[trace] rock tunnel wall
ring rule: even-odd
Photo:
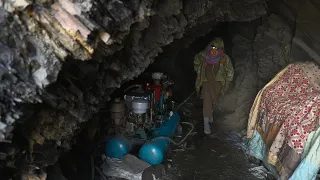
[[[249,23],[237,23],[229,27],[233,32],[231,55],[235,64],[235,78],[234,87],[222,100],[217,112],[224,113],[222,122],[237,128],[245,128],[248,111],[257,92],[273,75],[290,62],[313,59],[318,60],[317,22],[316,18],[319,12],[313,5],[318,3],[312,0],[304,1],[281,2],[270,1],[267,7],[265,0],[231,0],[227,1],[207,0],[194,1],[190,0],[158,1],[132,0],[128,1],[112,0],[104,1],[90,0],[63,1],[59,3],[71,3],[72,7],[65,16],[70,18],[75,17],[86,27],[75,33],[61,30],[59,23],[53,23],[54,26],[48,26],[52,21],[52,8],[61,9],[50,1],[39,1],[37,6],[28,6],[27,10],[18,10],[13,12],[5,5],[6,11],[0,9],[0,22],[2,30],[0,37],[1,79],[2,77],[1,90],[6,93],[1,94],[1,139],[11,140],[13,123],[18,119],[15,132],[16,139],[23,139],[26,143],[16,149],[27,149],[31,152],[42,151],[46,158],[33,154],[34,158],[42,161],[24,161],[26,154],[19,150],[11,154],[10,160],[23,167],[32,164],[40,167],[55,163],[59,151],[69,149],[74,142],[75,137],[88,120],[103,107],[110,98],[110,94],[124,82],[137,76],[152,64],[159,53],[178,50],[167,45],[177,43],[176,47],[188,47],[195,39],[208,33],[220,21],[253,21]],[[84,42],[83,34],[90,34]],[[60,32],[59,36],[54,36],[55,32]]]
[[[235,24],[235,31],[233,39],[232,57],[235,63],[235,82],[234,87],[221,101],[220,105],[216,111],[219,116],[220,126],[220,130],[240,130],[246,128],[248,116],[249,112],[257,92],[279,72],[283,68],[290,63],[308,61],[314,61],[320,63],[318,47],[318,38],[316,34],[318,27],[318,22],[315,18],[319,12],[315,7],[319,7],[319,3],[315,1],[279,1],[270,1],[268,4],[268,13],[260,18],[250,23],[241,23]]]
[[[45,158],[33,153],[34,159],[40,158],[42,161],[23,161],[27,153],[15,151],[10,159],[15,162],[21,166],[33,164],[40,167],[54,163],[60,150],[70,149],[75,136],[89,119],[109,100],[109,95],[124,82],[137,76],[146,69],[158,54],[162,52],[164,47],[175,40],[187,35],[185,44],[191,43],[194,39],[210,31],[211,27],[219,21],[247,21],[252,20],[266,13],[266,4],[264,0],[211,1],[207,0],[195,1],[190,0],[158,1],[134,0],[126,1],[114,0],[102,1],[96,0],[54,1],[35,1],[32,5],[27,1],[1,1],[0,21],[2,32],[0,37],[1,47],[1,77],[3,82],[1,88],[2,92],[9,92],[1,94],[1,140],[12,140],[12,128],[15,124],[15,138],[22,140],[26,143],[19,142],[19,149],[27,149],[31,152],[44,152]]]
[[[227,53],[232,59],[235,69],[235,78],[233,86],[227,94],[221,98],[218,106],[213,113],[218,120],[219,130],[242,130],[246,128],[248,116],[251,107],[257,92],[279,72],[283,68],[288,64],[299,61],[315,61],[319,63],[319,59],[317,51],[318,44],[316,35],[317,29],[317,22],[314,18],[318,12],[314,7],[318,7],[314,2],[292,1],[289,4],[284,1],[268,1],[268,13],[250,22],[229,22],[221,27],[215,25],[216,30],[213,29],[210,33],[196,40],[189,46],[184,46],[182,42],[176,41],[166,47],[176,51],[172,52],[166,50],[158,57],[156,62],[150,66],[156,70],[167,71],[172,74],[175,81],[178,94],[182,99],[193,91],[195,74],[193,71],[192,63],[194,55],[203,49],[212,38],[217,35],[223,37],[225,41]],[[303,12],[310,8],[308,15]]]

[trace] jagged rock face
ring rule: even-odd
[[[110,93],[123,82],[139,75],[154,59],[161,52],[163,47],[171,43],[175,39],[180,38],[192,28],[202,24],[218,21],[240,21],[251,20],[266,13],[265,1],[211,1],[205,0],[197,2],[193,1],[121,1],[117,0],[103,1],[76,1],[72,2],[61,0],[59,5],[41,1],[38,5],[33,4],[27,7],[27,12],[17,17],[17,22],[22,21],[18,28],[25,28],[26,34],[29,33],[33,37],[31,42],[23,39],[21,44],[29,42],[28,47],[38,50],[38,54],[33,54],[34,60],[38,66],[35,70],[31,69],[33,76],[17,81],[23,85],[32,84],[34,96],[29,94],[27,99],[22,99],[22,103],[31,102],[44,101],[49,107],[38,109],[36,115],[25,121],[33,125],[25,129],[25,136],[34,143],[42,144],[48,141],[53,141],[58,146],[69,148],[75,129],[79,128],[80,123],[88,120],[109,98]],[[55,80],[63,60],[69,55],[71,59],[87,59],[91,52],[90,48],[94,48],[95,53],[91,56],[92,62],[82,62],[75,60],[67,60],[56,83],[46,89],[46,96],[39,97],[44,91],[40,86],[50,84]],[[95,43],[88,44],[90,38],[85,36],[86,32],[91,31],[94,27],[111,35],[110,39],[105,42],[97,41],[93,38]],[[71,37],[77,23],[88,25],[79,29],[81,37],[73,36],[79,41],[75,42],[66,40]],[[22,57],[17,53],[13,53],[18,59],[19,64],[29,57]],[[63,23],[66,17],[74,26]],[[21,46],[21,50],[33,52]],[[8,41],[3,40],[3,44],[7,45]],[[19,48],[13,47],[8,47],[15,50]],[[50,45],[52,48],[42,48]],[[80,22],[72,18],[77,17]],[[16,36],[24,33],[20,31]],[[68,30],[64,32],[61,27]],[[11,100],[13,98],[3,95]],[[69,3],[70,6],[62,6]],[[16,96],[21,99],[21,95]],[[30,68],[21,68],[25,70]],[[82,41],[87,38],[86,42]],[[47,80],[50,75],[51,79]]]
[[[39,157],[39,154],[32,154],[37,159],[41,159],[43,163],[27,162],[18,161],[22,167],[34,164],[40,167],[54,163],[60,150],[70,149],[71,144],[85,122],[89,120],[100,108],[105,106],[110,98],[110,94],[124,82],[137,76],[147,68],[164,49],[168,45],[173,42],[179,43],[175,47],[187,47],[195,39],[209,32],[218,21],[250,21],[266,14],[266,0],[202,0],[198,1],[188,0],[135,0],[125,1],[115,0],[101,1],[97,0],[49,1],[40,0],[24,9],[13,7],[21,13],[14,15],[11,8],[5,7],[7,12],[0,8],[0,23],[1,27],[0,42],[0,53],[1,101],[0,141],[5,138],[11,139],[11,124],[20,117],[21,129],[18,134],[27,138],[30,146],[21,148],[26,148],[30,151],[41,151],[48,158]],[[262,86],[272,78],[274,74],[287,64],[294,61],[313,58],[319,61],[317,51],[318,43],[310,39],[317,39],[317,26],[311,26],[309,19],[318,17],[318,10],[310,6],[318,3],[314,0],[310,0],[300,4],[295,1],[289,4],[278,1],[269,3],[269,11],[276,13],[265,15],[253,36],[247,34],[246,29],[233,38],[232,56],[235,66],[236,75],[234,88],[222,100],[220,110],[227,113],[224,121],[228,124],[235,124],[238,128],[245,126],[248,113],[256,93]],[[28,109],[23,108],[19,109],[20,104],[39,103]],[[19,0],[20,5],[24,7],[29,3]],[[176,51],[177,49],[166,48],[165,51]],[[294,24],[297,18],[298,25]],[[20,159],[26,158],[24,154]],[[229,106],[231,101],[234,106]]]
[[[14,103],[15,99],[24,103],[43,103],[47,106],[38,106],[34,113],[28,118],[24,118],[23,124],[29,124],[23,129],[23,133],[29,142],[29,151],[34,150],[36,144],[48,144],[68,150],[82,123],[88,121],[109,99],[110,94],[124,82],[138,76],[142,72],[152,63],[157,55],[163,51],[163,47],[184,36],[191,33],[195,34],[190,40],[210,31],[210,27],[204,30],[202,25],[213,24],[218,21],[247,21],[252,20],[266,13],[266,0],[234,0],[230,1],[204,0],[198,1],[186,0],[162,1],[132,0],[128,1],[112,0],[105,1],[91,0],[76,0],[72,1],[60,0],[54,3],[50,1],[37,1],[37,5],[30,5],[18,15],[13,18],[7,18],[13,14],[1,11],[0,20],[2,27],[16,43],[12,45],[6,36],[1,36],[1,54],[3,66],[17,70],[11,73],[4,68],[10,78],[7,83],[16,81],[17,86],[7,85],[3,89],[12,89],[15,94],[11,95],[3,94],[1,103],[6,107],[3,111],[3,117],[11,113],[17,119],[14,115],[17,108]],[[52,84],[56,79],[63,63],[63,67],[56,82]],[[16,25],[18,30],[11,32]],[[9,101],[12,105],[7,108]],[[19,76],[15,81],[14,76]],[[48,86],[44,90],[43,85]],[[5,122],[4,118],[0,121]]]
[[[317,30],[318,26],[313,23],[319,21],[314,19],[319,12],[314,5],[318,3],[311,1],[290,1],[290,3],[286,3],[282,1],[273,1],[269,3],[269,11],[272,12],[262,18],[262,22],[256,28],[256,33],[251,33],[255,36],[247,36],[247,33],[242,32],[238,32],[233,41],[234,46],[232,50],[232,57],[235,62],[235,87],[222,99],[218,112],[224,112],[218,121],[220,121],[219,127],[223,130],[240,130],[246,128],[249,112],[257,92],[279,72],[283,68],[290,63],[305,61],[310,61],[320,62],[320,58],[317,52],[318,42]]]
[[[311,60],[315,60],[320,65],[319,46],[319,38],[320,38],[318,34],[320,26],[319,25],[320,21],[317,17],[320,13],[318,8],[319,6],[319,2],[314,0],[309,0],[302,2],[296,1],[288,6],[296,10],[295,13],[297,13],[296,22],[295,36],[292,41],[292,57],[296,62],[300,59]]]
[[[0,39],[0,71],[1,83],[0,87],[1,91],[0,114],[1,114],[0,131],[0,141],[4,139],[4,135],[10,136],[11,126],[17,118],[18,119],[23,113],[15,106],[20,103],[41,103],[42,101],[41,95],[43,94],[43,87],[55,81],[61,68],[61,61],[52,53],[52,49],[46,45],[37,35],[28,33],[30,32],[21,25],[21,21],[15,16],[6,12],[2,9],[0,9],[0,24],[1,28]]]
[[[280,70],[293,61],[290,57],[291,53],[291,42],[294,35],[293,26],[281,16],[274,14],[270,14],[264,17],[258,25],[253,23],[246,26],[249,27],[254,27],[256,30],[254,35],[249,37],[243,32],[238,32],[233,39],[232,57],[235,62],[235,86],[222,100],[218,112],[223,113],[219,120],[221,123],[218,125],[220,130],[240,130],[245,129],[247,125],[247,121],[252,104],[258,91],[276,75]]]
[[[309,26],[310,19],[316,17],[317,11],[312,7],[310,2],[305,2],[298,5],[293,0],[291,4],[287,4],[281,1],[271,1],[268,5],[269,13],[261,18],[250,22],[242,23],[236,23],[229,25],[228,29],[234,31],[227,34],[232,37],[232,42],[225,41],[226,44],[232,44],[232,48],[227,48],[227,52],[234,62],[235,74],[234,84],[226,95],[221,98],[220,102],[214,112],[214,116],[218,119],[215,127],[220,130],[241,130],[246,129],[249,112],[257,92],[279,72],[283,68],[288,64],[298,61],[306,61],[308,60],[319,61],[319,57],[316,50],[317,46],[317,41],[310,38],[316,39],[317,25],[313,24]],[[185,92],[192,92],[193,89],[187,88],[179,85],[186,84],[193,86],[194,80],[192,71],[192,62],[194,55],[200,51],[210,40],[213,36],[207,35],[207,42],[201,45],[200,49],[196,47],[187,48],[186,56],[181,55],[185,51],[178,51],[179,45],[174,46],[175,53],[168,53],[167,48],[160,58],[160,60],[152,65],[157,69],[171,73],[179,81],[175,84],[180,96]],[[307,15],[302,12],[307,12],[306,8],[311,10]],[[225,34],[220,32],[215,34],[223,35]],[[167,47],[174,45],[177,41],[171,44]],[[186,44],[186,35],[183,39]],[[299,22],[304,22],[304,24],[299,24]]]

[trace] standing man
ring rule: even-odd
[[[197,77],[195,85],[198,95],[202,86],[203,109],[204,129],[204,134],[211,134],[211,130],[210,125],[213,121],[213,115],[212,113],[213,107],[217,102],[221,94],[223,94],[228,88],[230,83],[233,79],[234,73],[232,63],[228,55],[225,54],[224,47],[224,41],[220,38],[215,38],[206,48],[195,56],[194,63],[194,69],[197,73]]]

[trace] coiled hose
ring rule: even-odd
[[[186,124],[190,126],[191,128],[191,129],[185,136],[185,137],[178,142],[175,142],[172,138],[164,136],[160,136],[153,139],[152,140],[164,139],[168,140],[175,145],[180,146],[187,138],[193,131],[194,129],[194,125],[192,123],[188,122],[179,122],[182,124]],[[175,111],[179,111],[177,110],[188,101],[192,96],[195,92],[192,92],[186,99],[175,108]]]
[[[194,129],[194,125],[192,123],[188,122],[179,122],[182,124],[186,124],[190,126],[191,128],[187,134],[186,133],[185,137],[178,142],[175,142],[172,138],[164,136],[159,136],[151,140],[154,141],[160,139],[164,139],[168,140],[175,145],[180,146],[187,138],[192,132]]]

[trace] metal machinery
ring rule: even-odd
[[[117,135],[109,140],[106,145],[106,153],[108,157],[121,159],[125,155],[137,147],[140,148],[138,154],[139,158],[153,165],[159,164],[163,161],[170,139],[173,136],[176,129],[180,123],[180,117],[178,113],[172,111],[174,107],[174,103],[170,101],[172,81],[169,81],[168,78],[161,73],[152,73],[153,85],[147,84],[145,86],[139,85],[135,85],[131,86],[125,90],[124,101],[116,98],[110,109],[112,119],[117,130]]]

